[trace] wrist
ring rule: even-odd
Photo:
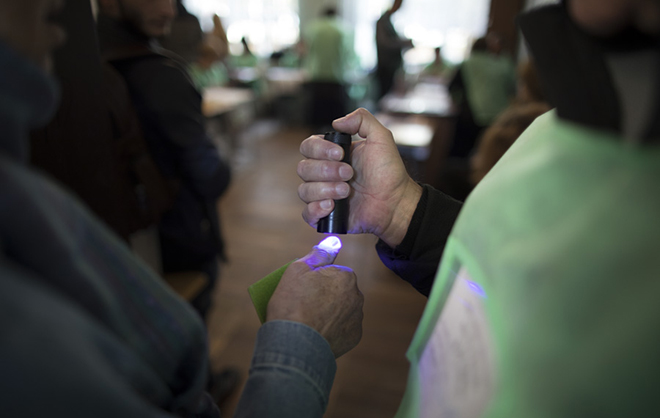
[[[407,183],[398,201],[394,205],[394,210],[389,225],[384,229],[382,233],[377,235],[385,243],[392,248],[397,247],[403,240],[406,234],[416,208],[422,195],[423,189],[420,185],[413,180],[409,178]]]

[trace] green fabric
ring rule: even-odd
[[[210,68],[206,69],[201,68],[198,64],[190,64],[188,71],[197,89],[201,91],[205,88],[221,86],[225,85],[229,79],[226,69],[222,64],[216,63],[211,66]]]
[[[268,304],[280,281],[282,276],[286,270],[293,261],[272,272],[249,287],[248,291],[258,316],[262,324],[266,322],[267,308]]]
[[[255,55],[251,54],[243,54],[239,55],[231,55],[229,60],[232,67],[257,67],[259,60]]]
[[[422,417],[419,360],[441,312],[459,268],[464,267],[489,296],[484,303],[494,343],[496,390],[481,418],[522,418],[660,416],[658,397],[660,385],[660,258],[657,253],[660,246],[660,147],[637,147],[611,135],[558,120],[553,111],[537,119],[469,196],[453,230],[426,309],[408,353],[411,366],[408,388],[397,417]]]
[[[461,69],[464,79],[466,94],[475,122],[481,126],[488,126],[507,107],[515,94],[516,84],[515,68],[511,60],[503,56],[499,57],[489,53],[479,52],[474,52],[462,65]]]
[[[311,81],[329,81],[342,83],[355,60],[355,56],[352,46],[352,40],[347,31],[336,18],[323,18],[311,23],[305,37],[308,49],[304,64]]]

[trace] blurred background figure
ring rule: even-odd
[[[240,41],[242,48],[241,54],[231,55],[230,62],[233,67],[256,67],[258,63],[258,59],[251,49],[249,45],[247,37],[243,36]]]
[[[194,271],[203,273],[207,279],[205,290],[191,302],[202,317],[206,317],[211,304],[211,295],[218,277],[218,257],[223,255],[224,244],[220,231],[220,223],[216,203],[228,185],[230,174],[228,165],[221,159],[217,150],[207,135],[201,111],[201,97],[190,81],[184,65],[166,51],[154,46],[153,39],[167,35],[175,13],[171,0],[160,0],[146,4],[136,0],[101,0],[98,22],[99,39],[102,53],[126,81],[138,114],[152,157],[165,177],[179,186],[173,205],[163,216],[159,224],[159,231],[163,273],[172,273]]]
[[[498,37],[491,37],[491,42],[485,37],[481,37],[474,42],[470,55],[460,66],[449,86],[450,91],[459,110],[456,130],[449,156],[464,158],[468,156],[481,132],[509,105],[516,92],[516,78],[514,66],[510,59],[501,53],[501,43],[497,42]]]
[[[518,74],[517,91],[515,101],[517,103],[542,102],[547,102],[545,95],[542,90],[535,65],[531,59],[525,59],[518,66]]]
[[[349,110],[349,98],[345,87],[346,76],[354,56],[352,41],[348,31],[340,21],[335,7],[328,7],[323,12],[321,18],[311,23],[304,37],[304,42],[307,48],[307,53],[304,60],[304,67],[307,71],[309,81],[306,85],[307,92],[310,102],[307,120],[313,127],[326,127],[330,129],[333,120],[345,115]]]
[[[219,276],[219,259],[224,259],[224,246],[217,203],[229,185],[230,169],[207,134],[201,107],[201,96],[192,83],[183,62],[175,55],[159,47],[156,40],[169,34],[170,26],[176,15],[173,0],[159,0],[146,3],[139,0],[101,0],[97,27],[102,54],[125,80],[136,108],[148,146],[155,163],[168,181],[179,185],[172,206],[163,215],[158,225],[163,274],[182,274],[187,281],[205,279],[202,288],[190,302],[205,322],[212,303],[212,298]],[[209,391],[219,404],[237,386],[238,374],[231,369],[213,375],[209,382]]]
[[[391,19],[392,15],[398,11],[402,4],[402,0],[394,0],[392,7],[384,13],[377,22],[376,27],[377,63],[376,73],[379,89],[378,98],[383,97],[391,90],[394,85],[397,74],[402,68],[403,61],[402,52],[404,49],[414,47],[411,40],[400,37],[393,25]]]
[[[183,58],[187,63],[191,63],[197,60],[200,52],[200,48],[204,37],[198,18],[189,12],[185,7],[182,0],[176,0],[176,6],[177,14],[172,22],[170,32],[160,40],[163,47],[168,50],[173,52]]]
[[[424,68],[420,74],[420,80],[429,81],[436,81],[444,84],[448,82],[454,70],[452,65],[451,65],[444,60],[442,56],[441,47],[436,47],[434,50],[434,60]]]
[[[538,79],[535,67],[531,59],[527,59],[520,63],[518,67],[515,96],[510,100],[510,104],[502,111],[488,127],[484,128],[479,127],[473,128],[475,137],[476,145],[464,155],[454,155],[447,159],[441,171],[438,187],[443,191],[458,200],[464,201],[475,186],[498,161],[526,128],[540,115],[547,112],[551,107],[546,101]],[[471,115],[468,107],[466,115],[459,115],[457,130],[463,129],[461,118],[467,117],[469,123]],[[455,137],[455,142],[460,137]]]
[[[201,91],[205,88],[225,85],[229,79],[227,68],[221,60],[216,49],[205,42],[200,47],[200,52],[198,57],[195,62],[191,63],[189,67],[189,72],[196,88]]]
[[[229,43],[225,29],[223,24],[220,18],[217,14],[213,14],[213,30],[207,34],[206,39],[206,43],[214,49],[217,55],[219,61],[224,61],[229,55]]]

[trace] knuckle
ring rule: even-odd
[[[299,198],[305,202],[308,203],[306,199],[306,192],[307,187],[306,183],[302,183],[298,186],[298,190],[297,190]]]
[[[311,219],[306,209],[304,211],[303,209],[302,217],[305,223],[306,223],[309,225],[313,225],[311,221]]]
[[[305,180],[306,174],[306,170],[308,166],[309,165],[308,160],[304,159],[299,162],[297,166],[297,173],[300,178],[304,180]]]
[[[306,157],[309,151],[309,146],[310,142],[313,138],[314,137],[309,137],[307,138],[301,142],[299,149],[299,152]]]

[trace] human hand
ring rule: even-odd
[[[299,196],[307,205],[303,211],[303,217],[309,225],[315,226],[321,218],[327,216],[334,208],[334,201],[349,197],[349,233],[373,233],[394,249],[403,240],[423,189],[408,175],[391,133],[372,115],[366,109],[358,109],[350,114],[333,122],[333,127],[338,131],[351,134],[357,134],[366,140],[354,142],[352,146],[351,165],[340,162],[343,156],[343,151],[340,146],[325,140],[320,136],[311,136],[302,142],[300,149],[305,159],[298,164],[298,174],[305,183],[301,184],[298,190]]]
[[[316,330],[327,340],[336,358],[348,352],[358,344],[362,336],[363,296],[357,286],[357,279],[353,271],[347,267],[332,265],[339,250],[324,249],[322,245],[317,245],[304,257],[292,263],[285,272],[268,304],[267,313],[267,320],[288,320],[302,323]]]

